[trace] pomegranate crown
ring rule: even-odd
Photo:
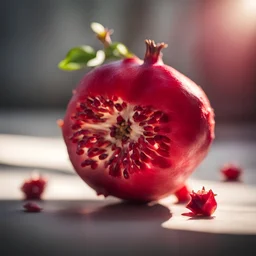
[[[148,40],[145,40],[146,47],[146,51],[144,59],[145,64],[146,63],[153,64],[159,61],[162,61],[162,57],[161,50],[168,47],[168,45],[162,42],[157,44],[152,40],[146,39]]]
[[[112,42],[111,37],[113,30],[105,27],[98,23],[94,22],[91,24],[91,28],[96,35],[96,37],[103,45],[103,49],[97,51],[88,45],[83,45],[77,46],[68,51],[65,58],[57,65],[60,69],[68,71],[78,70],[87,67],[96,67],[102,65],[106,61],[111,60],[115,60],[136,57],[123,43],[117,42]],[[161,50],[167,47],[167,44],[163,43],[155,44],[154,40],[145,40],[146,46],[146,52],[144,62],[148,64],[153,64],[157,63],[162,62],[162,57]]]

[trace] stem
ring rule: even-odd
[[[105,28],[105,29],[104,33],[98,34],[97,33],[97,38],[102,42],[105,48],[109,47],[112,42],[110,35],[113,33],[113,30]]]
[[[158,61],[162,61],[162,56],[161,51],[162,49],[167,47],[168,45],[162,42],[163,43],[154,44],[156,43],[152,40],[145,40],[146,46],[146,51],[144,59],[144,63],[153,64],[157,63]]]

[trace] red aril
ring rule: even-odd
[[[200,87],[179,72],[163,63],[160,51],[166,46],[164,43],[156,45],[152,40],[146,40],[147,50],[143,61],[135,57],[113,62],[94,69],[83,78],[77,88],[68,106],[62,129],[70,159],[75,169],[82,179],[99,194],[106,196],[110,195],[129,200],[144,201],[156,200],[175,192],[185,181],[197,166],[204,158],[214,137],[214,117],[212,109],[206,96]]]

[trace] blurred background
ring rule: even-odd
[[[133,254],[147,248],[149,254],[176,255],[200,255],[201,251],[207,251],[208,255],[235,255],[243,255],[246,250],[255,248],[256,148],[256,0],[77,0],[0,0],[0,54],[1,58],[0,83],[0,210],[4,210],[0,222],[0,228],[5,235],[0,247],[0,255],[53,255],[62,250],[62,255],[103,255],[100,250],[106,255],[121,255],[144,255],[144,253]],[[204,220],[197,223],[183,219],[177,221],[178,225],[184,223],[184,227],[164,229],[160,225],[174,214],[171,223],[175,223],[175,217],[181,216],[184,206],[170,204],[170,209],[162,206],[153,210],[151,218],[147,206],[137,212],[131,207],[122,204],[108,208],[103,208],[111,202],[117,203],[117,199],[101,200],[75,173],[68,159],[67,152],[56,120],[64,116],[65,109],[75,87],[88,70],[66,72],[58,69],[57,65],[63,59],[70,48],[84,44],[90,45],[97,50],[103,48],[90,28],[90,22],[98,22],[109,28],[114,28],[113,40],[122,42],[139,57],[143,58],[145,50],[144,39],[153,39],[157,42],[166,42],[169,46],[164,51],[164,62],[186,75],[203,88],[210,100],[216,116],[216,138],[207,157],[192,176],[191,188],[196,191],[204,185],[218,194],[219,209],[216,222]],[[44,201],[39,203],[45,208],[43,214],[33,215],[23,214],[21,185],[34,169],[50,178]],[[243,168],[242,181],[230,184],[222,182],[223,178],[220,173],[220,167],[228,162],[235,162]],[[117,254],[111,251],[116,245],[120,247]],[[256,255],[251,251],[248,255]],[[250,236],[241,234],[255,234]]]
[[[170,46],[164,50],[164,61],[189,77],[202,87],[207,94],[215,111],[217,123],[233,123],[254,122],[256,118],[256,0],[161,0],[156,1],[152,0],[58,0],[2,0],[0,11],[1,26],[0,45],[1,66],[0,73],[0,84],[1,88],[0,101],[1,114],[24,110],[44,111],[49,110],[64,110],[71,96],[71,92],[87,70],[68,72],[60,71],[57,66],[58,62],[64,58],[68,50],[77,45],[88,44],[97,49],[102,48],[90,28],[90,23],[95,21],[115,30],[113,40],[123,42],[137,55],[142,58],[145,51],[144,39],[149,38],[159,42],[163,41]],[[3,131],[8,127],[1,126]]]

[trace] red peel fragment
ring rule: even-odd
[[[47,180],[43,177],[42,176],[34,175],[29,179],[25,180],[25,181],[22,186],[21,189],[24,194],[26,199],[28,200],[35,199],[41,199],[41,197],[44,191],[47,184]]]
[[[29,202],[23,205],[23,206],[26,212],[40,212],[42,209],[39,205],[33,202]]]
[[[190,192],[187,186],[185,185],[182,187],[174,193],[177,198],[179,204],[180,203],[185,203],[189,201],[190,199]]]
[[[240,166],[233,164],[228,164],[224,165],[221,169],[222,170],[220,170],[223,175],[225,179],[225,180],[230,181],[237,181],[240,177],[242,173],[242,168]]]
[[[192,213],[185,213],[181,215],[188,216],[211,216],[215,211],[217,207],[217,203],[215,199],[216,194],[214,194],[212,190],[206,191],[204,187],[200,190],[197,192],[192,191],[191,195],[190,193],[191,198],[189,202],[186,207],[187,208],[192,211],[190,212]]]

